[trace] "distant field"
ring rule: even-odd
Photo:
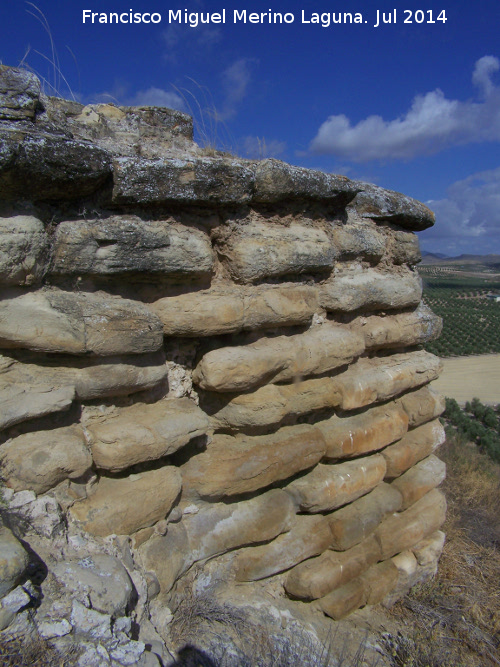
[[[440,377],[432,383],[433,387],[445,396],[453,398],[459,403],[463,404],[475,397],[479,398],[484,404],[500,404],[500,354],[492,355],[453,358],[443,359],[444,369]]]
[[[487,298],[488,293],[500,293],[500,275],[491,268],[478,265],[469,265],[461,267],[439,266],[419,266],[419,272],[424,282],[424,300],[434,312],[443,318],[443,332],[439,340],[426,345],[426,349],[442,357],[463,356],[481,354],[500,353],[500,304]]]

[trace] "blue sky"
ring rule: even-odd
[[[57,52],[60,70],[76,98],[82,102],[111,101],[120,104],[151,104],[172,106],[195,114],[198,140],[215,144],[245,157],[273,156],[296,164],[373,182],[424,201],[438,214],[436,226],[420,235],[422,249],[447,254],[500,252],[500,0],[437,2],[351,0],[335,3],[319,0],[308,4],[294,0],[287,2],[187,0],[184,4],[162,0],[110,1],[72,0],[65,4],[41,0],[35,4],[45,17]],[[24,60],[65,96],[69,94],[63,78],[54,73],[51,41],[38,12],[29,2],[5,0],[0,4],[0,62],[14,66]],[[97,23],[83,22],[83,10],[99,13],[160,13],[160,23]],[[226,13],[226,23],[190,24],[168,21],[169,10],[193,13]],[[361,14],[363,23],[302,23],[302,10],[306,21],[313,21],[313,14]],[[249,23],[249,14],[269,11],[292,15],[293,23]],[[247,11],[247,23],[234,22],[234,10]],[[396,8],[396,22],[375,25],[378,16],[393,17]]]

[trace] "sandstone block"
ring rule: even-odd
[[[278,424],[284,417],[304,415],[319,409],[338,405],[340,401],[340,393],[337,388],[336,379],[326,377],[285,385],[265,385],[253,392],[236,395],[227,402],[228,394],[205,397],[205,403],[210,406],[210,413],[217,424],[224,427],[247,428]]]
[[[301,199],[334,202],[340,207],[344,206],[354,198],[358,190],[353,186],[353,182],[345,177],[307,169],[287,164],[275,159],[266,159],[255,163],[255,191],[253,197],[253,201],[270,203],[283,200],[287,201]]]
[[[351,502],[370,491],[383,480],[386,469],[385,459],[380,455],[374,455],[351,462],[325,465],[320,463],[308,474],[290,483],[285,489],[290,494],[301,511],[313,512],[322,512],[334,509]]]
[[[405,354],[394,354],[388,357],[369,359],[361,359],[354,364],[345,372],[335,378],[336,384],[342,395],[341,406],[344,410],[352,410],[376,402],[386,400],[400,394],[404,391],[427,383],[438,377],[442,367],[442,363],[438,357],[424,351],[416,351]],[[417,425],[412,423],[413,408],[410,415],[410,425]],[[416,403],[425,397],[418,395]]]
[[[0,345],[10,348],[22,347],[37,351],[76,354],[92,354],[103,356],[117,354],[139,354],[157,351],[163,344],[162,326],[157,316],[141,303],[101,293],[74,293],[51,289],[46,289],[4,299],[0,304]]]
[[[92,554],[76,560],[70,559],[56,564],[50,569],[59,583],[64,586],[68,594],[82,602],[88,598],[93,609],[113,617],[124,616],[131,601],[133,590],[133,585],[125,568],[117,558],[104,554]]]
[[[213,498],[228,497],[261,489],[313,466],[324,456],[325,444],[319,429],[308,425],[281,428],[276,434],[255,437],[240,435],[234,437],[226,435],[216,435],[205,451],[192,457],[188,462],[181,467],[184,488],[196,493],[202,497]]]
[[[422,258],[418,238],[415,233],[395,229],[391,232],[389,244],[389,253],[395,265],[408,264],[411,266],[418,264]]]
[[[167,202],[230,204],[251,201],[255,178],[254,172],[248,163],[234,159],[226,159],[205,157],[187,158],[168,158],[152,159],[120,157],[113,162],[113,203],[118,204],[149,205]]]
[[[380,547],[375,537],[371,536],[359,544],[344,552],[326,551],[318,557],[310,559],[298,565],[290,571],[284,583],[285,589],[288,594],[303,599],[317,599],[325,596],[335,589],[356,578],[374,564],[380,560]]]
[[[39,494],[44,493],[67,478],[73,479],[81,476],[92,466],[92,458],[86,444],[82,428],[76,425],[68,427],[58,428],[47,431],[38,431],[18,436],[7,441],[0,449],[0,467],[2,476],[7,486],[17,491],[30,489]]]
[[[424,566],[432,565],[438,561],[442,553],[445,542],[445,534],[439,530],[425,538],[412,548],[412,551],[416,558],[419,565]]]
[[[332,268],[336,255],[334,246],[324,230],[293,222],[289,227],[256,221],[237,227],[219,250],[233,279],[238,282],[251,283],[274,277],[307,273],[323,272]]]
[[[415,585],[418,574],[418,564],[415,557],[411,551],[404,551],[391,558],[391,562],[395,565],[398,571],[398,578],[394,587],[383,600],[383,605],[389,608],[398,600],[409,592],[410,589]]]
[[[407,509],[409,507],[432,489],[436,487],[445,479],[446,473],[446,467],[445,463],[432,454],[415,465],[393,482],[392,484],[401,494],[403,498],[402,510]]]
[[[90,195],[104,185],[111,175],[111,162],[108,153],[90,142],[71,139],[66,136],[52,134],[30,130],[4,127],[0,132],[0,141],[3,145],[0,157],[0,197],[7,200],[28,199],[44,201],[63,200],[76,200]]]
[[[332,537],[327,518],[322,516],[297,515],[289,531],[279,536],[270,543],[245,549],[238,553],[233,562],[233,567],[238,581],[252,581],[262,579],[284,571],[311,557],[319,555],[329,547]]]
[[[412,231],[421,231],[433,225],[435,220],[434,214],[422,203],[400,193],[384,189],[375,185],[359,182],[355,183],[361,190],[356,196],[349,208],[364,218],[370,218],[377,221],[389,221]]]
[[[205,354],[193,373],[193,379],[201,388],[218,391],[245,391],[264,383],[296,380],[304,376],[321,374],[350,362],[364,350],[363,340],[357,333],[344,326],[327,323],[320,326],[314,327],[305,333],[292,336],[281,336],[269,339],[265,338],[245,346],[219,348]]]
[[[27,70],[20,68],[9,67],[0,65],[0,120],[34,120],[36,111],[42,107],[39,100],[41,91],[40,82],[38,78],[32,73]]]
[[[387,466],[386,478],[391,479],[399,476],[417,463],[431,454],[439,446],[444,443],[445,437],[444,429],[438,419],[423,425],[411,431],[407,434],[398,442],[384,449],[382,454],[386,460]]]
[[[335,590],[319,600],[317,604],[325,614],[336,620],[339,620],[366,604],[368,592],[365,582],[359,577]]]
[[[331,543],[331,549],[338,551],[344,551],[359,543],[374,532],[374,531],[385,517],[401,509],[402,497],[398,490],[390,484],[380,483],[370,492],[346,506],[330,514],[327,518],[332,536]]]
[[[426,386],[418,390],[406,394],[398,399],[397,403],[402,406],[409,418],[409,426],[412,428],[439,417],[445,410],[445,398],[431,387]]]
[[[145,221],[134,215],[125,216],[112,216],[106,219],[70,221],[60,223],[56,229],[51,272],[56,275],[131,276],[140,274],[142,278],[157,279],[159,275],[170,277],[197,278],[212,275],[214,257],[209,237],[204,232],[169,221]]]
[[[0,429],[6,428],[29,419],[68,409],[75,396],[75,386],[69,381],[59,383],[49,374],[44,373],[44,369],[31,365],[19,363],[8,357],[0,356]]]
[[[209,428],[209,419],[190,399],[183,398],[174,400],[164,400],[151,404],[139,403],[127,408],[117,409],[109,415],[97,417],[85,423],[93,458],[97,467],[113,472],[117,472],[140,462],[155,460],[173,453],[189,442],[192,438],[206,434]]]
[[[14,589],[23,576],[28,566],[29,562],[28,554],[19,541],[7,527],[0,525],[0,597],[4,596]]]
[[[196,292],[161,299],[150,305],[151,309],[158,315],[163,324],[165,336],[206,336],[233,333],[246,329],[250,330],[278,326],[304,324],[309,323],[318,308],[317,289],[304,285],[289,285],[276,287],[267,286],[252,288],[213,289],[208,291]]]
[[[160,586],[160,590],[162,594],[168,593],[177,579],[193,563],[190,559],[190,547],[183,522],[171,525],[165,537],[154,535],[139,547],[139,558],[144,570],[154,573]]]
[[[365,587],[366,594],[366,604],[372,605],[380,603],[395,587],[398,581],[399,573],[398,569],[392,560],[390,559],[371,566],[366,572],[361,575],[361,578]]]
[[[433,489],[406,510],[385,519],[375,532],[374,536],[380,547],[382,561],[414,546],[426,537],[438,530],[444,522],[446,513],[446,501],[443,494],[438,489]]]
[[[93,495],[82,501],[75,503],[68,512],[74,520],[78,521],[86,531],[99,536],[106,536],[112,534],[131,534],[140,529],[151,525],[165,517],[172,507],[181,489],[181,479],[179,469],[172,467],[164,467],[159,469],[135,474],[122,478],[101,478]]]
[[[0,217],[0,283],[7,285],[30,285],[40,282],[45,273],[49,258],[49,243],[42,222],[33,216]]]
[[[327,459],[351,458],[372,451],[380,449],[402,437],[407,431],[408,418],[405,412],[393,403],[388,405],[372,408],[352,417],[340,418],[336,416],[317,424],[325,439],[327,446],[326,455]]]
[[[360,309],[398,309],[417,306],[421,300],[422,292],[422,281],[416,272],[408,272],[402,275],[382,273],[373,269],[367,269],[363,271],[358,270],[342,274],[336,274],[322,286],[320,293],[320,305],[328,311],[351,312]]]
[[[341,225],[335,225],[332,232],[335,247],[341,260],[356,259],[365,259],[374,262],[380,261],[385,251],[386,241],[383,232],[378,229],[376,224],[358,218],[352,214],[348,216],[348,222]]]
[[[441,334],[442,326],[442,319],[434,314],[426,305],[422,304],[412,312],[383,317],[371,316],[363,321],[357,320],[361,332],[365,336],[366,349],[377,349],[398,346],[402,347],[420,344],[434,340]]]

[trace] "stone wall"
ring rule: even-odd
[[[289,597],[314,605],[336,620],[359,607],[393,597],[434,571],[443,542],[444,497],[436,488],[444,477],[444,466],[433,453],[444,439],[439,419],[444,401],[427,385],[440,373],[440,361],[421,347],[440,334],[441,322],[422,302],[421,282],[414,266],[421,259],[416,232],[433,225],[433,215],[424,205],[400,194],[339,176],[294,167],[275,160],[250,161],[200,149],[193,141],[191,119],[182,113],[160,108],[84,105],[44,96],[35,76],[20,70],[0,67],[0,465],[8,500],[50,498],[62,510],[68,530],[98,541],[125,535],[132,559],[127,566],[147,574],[154,583],[148,595],[167,602],[176,585],[195,565],[217,567],[227,582],[277,581]]]

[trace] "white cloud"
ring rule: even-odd
[[[246,136],[243,141],[243,152],[247,157],[255,159],[261,159],[273,157],[276,158],[280,157],[286,151],[286,142],[281,142],[277,140],[267,140],[263,138],[252,136]]]
[[[421,155],[429,155],[451,146],[476,142],[500,141],[500,86],[496,86],[492,80],[493,74],[500,69],[500,60],[492,56],[485,56],[476,62],[472,79],[483,97],[481,102],[452,100],[447,99],[442,91],[438,89],[415,97],[410,108],[404,116],[388,121],[377,115],[372,115],[353,126],[348,117],[342,114],[330,116],[320,127],[310,146],[310,152],[317,154],[331,154],[358,162],[374,160],[408,159]]]
[[[130,102],[131,105],[136,106],[155,106],[166,107],[182,111],[186,111],[186,105],[181,96],[174,92],[165,90],[155,87],[151,87],[145,90],[139,91]]]
[[[235,115],[237,106],[243,100],[246,95],[251,78],[251,65],[256,61],[248,58],[243,58],[236,61],[222,73],[223,86],[225,93],[225,98],[222,107],[218,112],[220,119],[226,120]]]
[[[420,234],[422,245],[431,250],[452,255],[464,253],[500,253],[500,167],[496,169],[477,173],[455,183],[449,188],[445,199],[427,201],[427,205],[436,213],[436,223],[434,227]]]

